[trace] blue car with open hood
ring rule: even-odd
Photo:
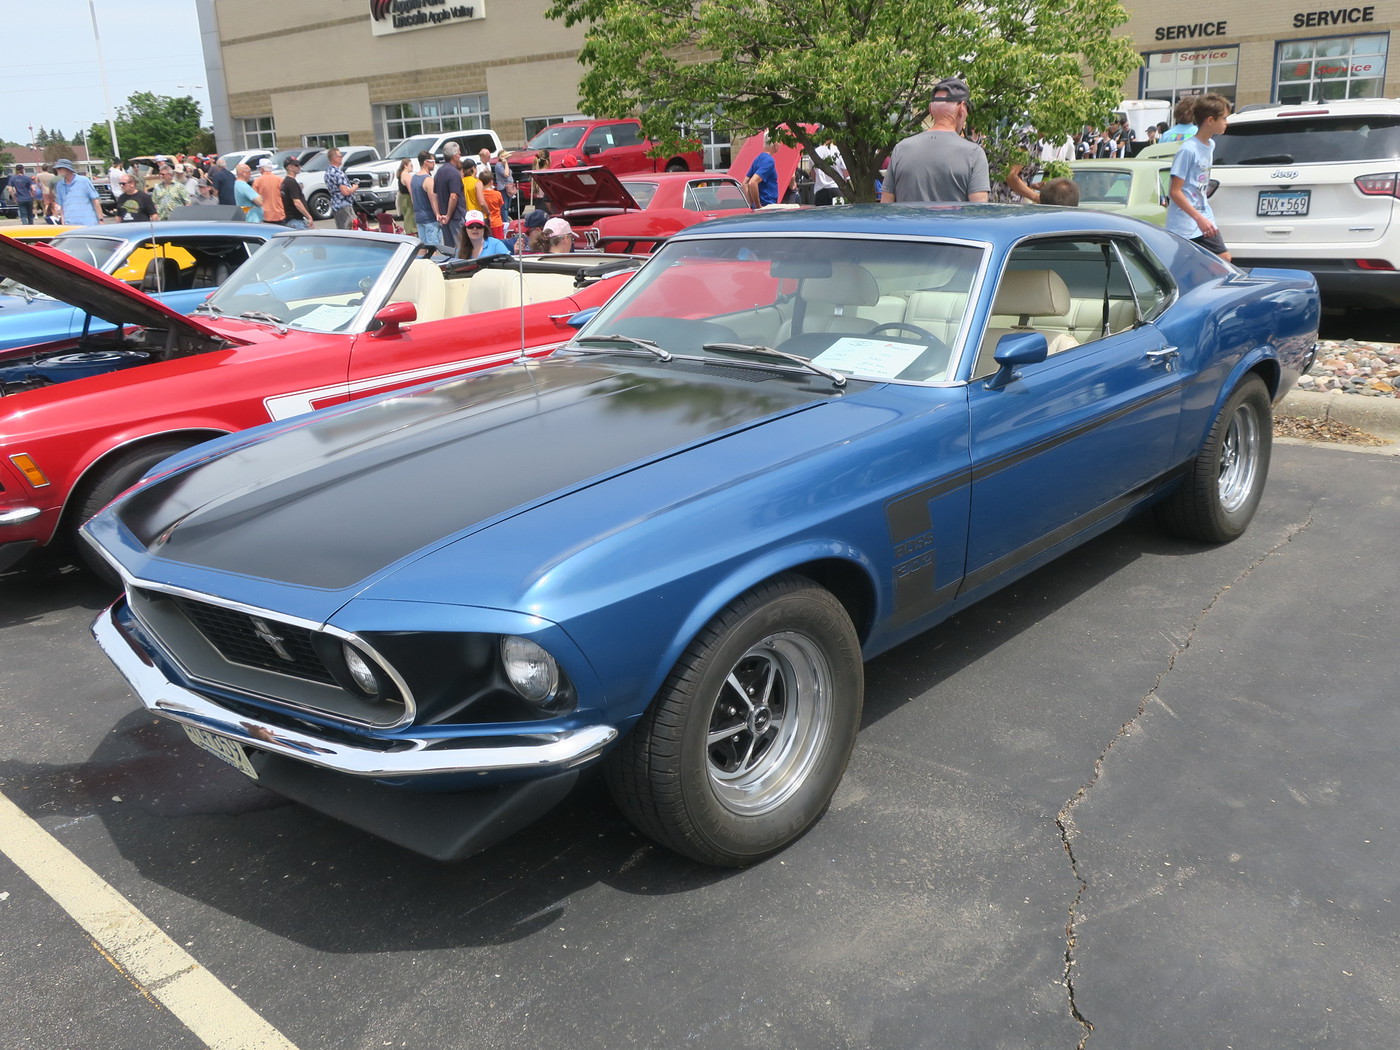
[[[562,799],[585,769],[599,763],[618,806],[648,836],[701,863],[742,866],[776,852],[807,830],[827,807],[857,742],[864,662],[1150,505],[1173,533],[1215,543],[1243,533],[1265,492],[1272,406],[1312,364],[1320,310],[1312,276],[1282,269],[1246,272],[1158,228],[1121,216],[1027,205],[828,207],[717,220],[679,232],[554,355],[236,434],[169,459],[86,526],[86,534],[125,581],[125,594],[95,622],[96,637],[148,708],[266,787],[426,855],[461,858],[520,828]]]

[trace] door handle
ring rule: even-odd
[[[1171,371],[1175,363],[1180,357],[1179,347],[1169,346],[1155,350],[1149,351],[1144,356],[1153,363],[1165,363],[1167,371]]]

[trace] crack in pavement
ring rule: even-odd
[[[1233,579],[1221,587],[1190,624],[1184,640],[1171,650],[1165,667],[1157,676],[1151,689],[1142,697],[1133,716],[1124,722],[1095,760],[1090,778],[1064,805],[1056,816],[1056,824],[1078,888],[1069,907],[1065,930],[1066,942],[1062,983],[1066,989],[1070,1012],[1083,1031],[1075,1050],[1084,1050],[1095,1025],[1080,1010],[1076,999],[1075,974],[1076,925],[1085,893],[1090,885],[1074,852],[1073,840],[1078,833],[1072,813],[1102,777],[1107,757],[1119,740],[1126,736],[1143,719],[1151,702],[1163,703],[1157,695],[1163,682],[1173,669],[1178,657],[1189,648],[1205,619],[1229,590],[1247,578],[1266,560],[1282,549],[1313,524],[1315,503],[1309,504],[1306,518],[1301,522],[1289,525],[1283,538],[1262,553]]]

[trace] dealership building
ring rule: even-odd
[[[516,147],[546,125],[579,115],[578,87],[583,29],[545,18],[550,0],[197,0],[216,137],[220,149],[368,144],[385,151],[414,133],[492,127],[507,147]],[[1314,0],[1261,4],[1247,0],[1185,1],[1168,4],[1124,0],[1130,17],[1119,31],[1131,38],[1144,63],[1123,87],[1124,97],[1174,100],[1184,94],[1216,91],[1240,105],[1400,95],[1400,61],[1389,63],[1390,36],[1400,25],[1400,0],[1339,7]],[[704,129],[689,129],[706,143],[707,166],[728,166],[728,142]]]

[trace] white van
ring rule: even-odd
[[[1140,145],[1146,142],[1148,129],[1162,122],[1171,123],[1171,105],[1167,100],[1153,99],[1124,99],[1114,113],[1114,118],[1131,129],[1134,142]]]

